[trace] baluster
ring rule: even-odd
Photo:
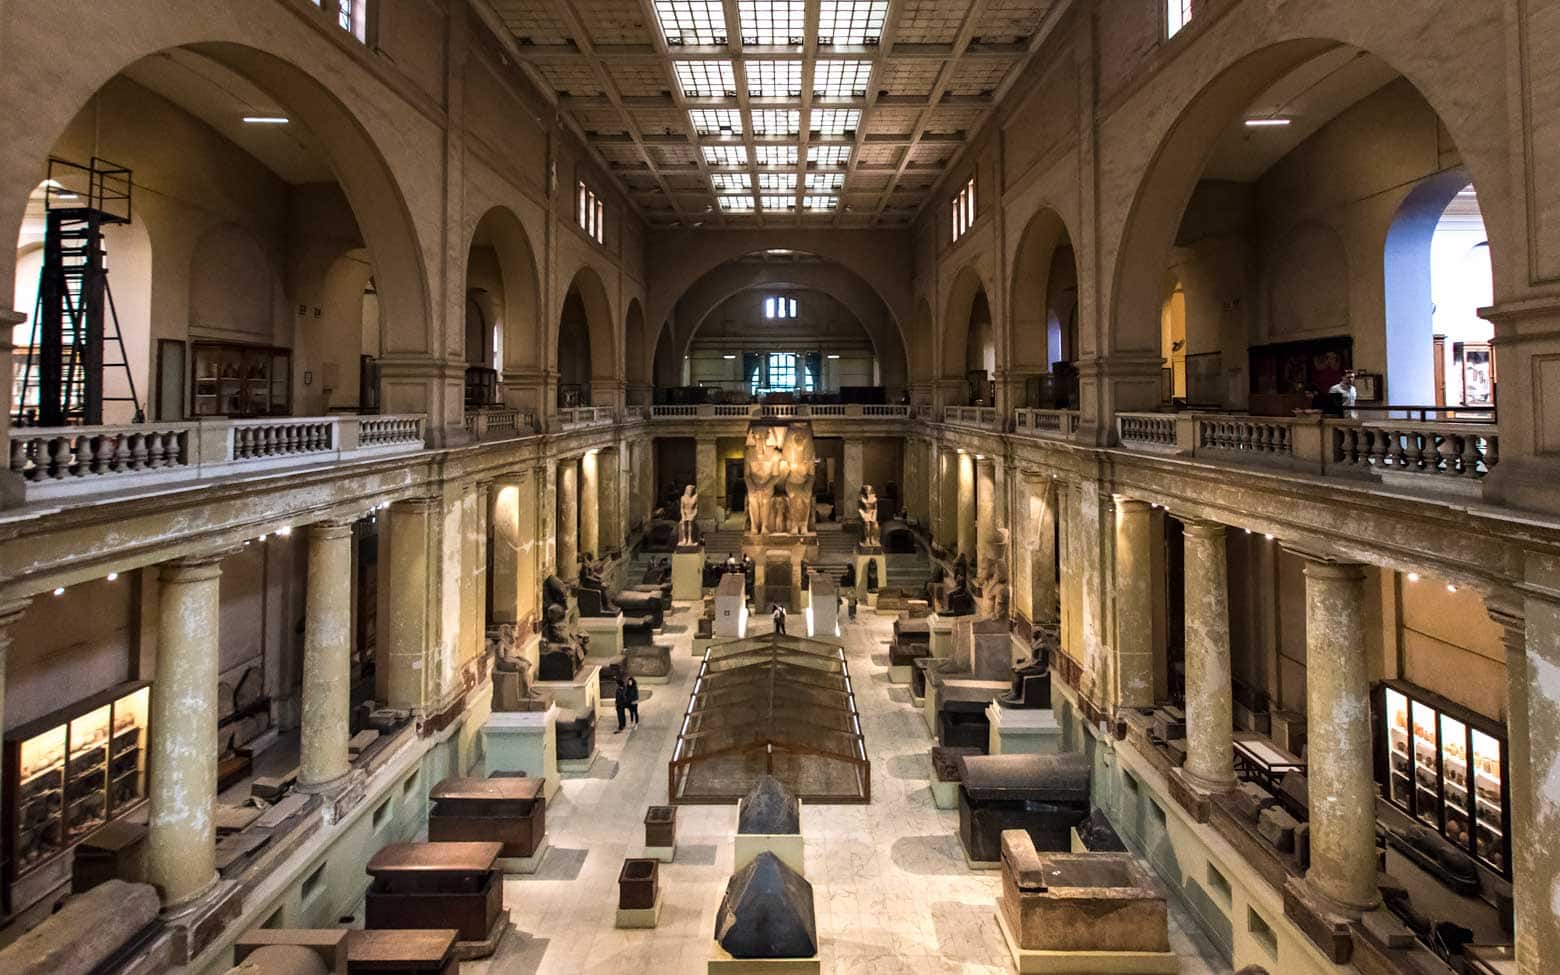
[[[1460,466],[1460,457],[1462,450],[1461,437],[1449,434],[1426,434],[1426,442],[1433,443],[1435,467],[1432,468],[1432,473],[1441,473],[1454,477],[1461,476],[1464,472]]]
[[[51,479],[64,479],[69,463],[69,443],[64,437],[54,437],[49,440],[49,467],[48,474]]]
[[[1492,470],[1499,462],[1499,436],[1491,436],[1480,438],[1483,442],[1482,453],[1485,472]]]
[[[145,450],[147,459],[146,464],[149,469],[158,469],[170,466],[170,454],[168,438],[167,434],[161,431],[152,431],[146,436],[143,449]]]
[[[28,480],[32,480],[27,465],[27,459],[28,446],[33,441],[17,436],[10,441],[10,469]]]
[[[108,435],[100,435],[88,438],[91,455],[90,472],[94,475],[102,475],[112,470],[112,461],[115,451],[115,443],[118,438]]]

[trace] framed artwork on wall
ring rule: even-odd
[[[1380,402],[1384,397],[1384,386],[1383,377],[1377,374],[1365,371],[1355,371],[1356,398],[1357,402]]]

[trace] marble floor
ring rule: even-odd
[[[662,911],[657,929],[615,930],[616,880],[623,858],[641,854],[644,808],[667,800],[667,766],[695,667],[691,646],[693,608],[669,616],[663,642],[676,642],[674,678],[642,703],[640,728],[616,735],[612,718],[601,723],[600,756],[589,776],[567,778],[546,812],[550,851],[536,875],[507,878],[504,895],[514,926],[492,958],[462,965],[465,975],[518,975],[522,973],[704,973],[712,940],[713,918],[733,863],[734,806],[680,806],[676,860],[661,867]],[[934,809],[928,784],[930,740],[920,715],[908,706],[908,688],[888,684],[886,650],[891,622],[865,611],[846,631],[847,649],[873,772],[871,805],[804,806],[802,817],[807,878],[814,887],[823,972],[857,975],[903,972],[996,975],[1014,970],[993,916],[1000,889],[999,874],[968,869],[956,836],[957,812]],[[1182,975],[1229,972],[1205,938],[1172,909],[1171,944],[1183,959]]]

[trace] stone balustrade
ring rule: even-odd
[[[500,407],[485,407],[465,413],[464,428],[475,441],[514,439],[534,433],[533,418],[529,412]]]
[[[1327,427],[1328,462],[1339,467],[1367,468],[1381,475],[1425,475],[1450,479],[1479,480],[1499,462],[1499,435],[1493,424],[1372,421],[1329,421]]]
[[[606,407],[583,406],[571,408],[562,408],[558,410],[555,417],[559,428],[563,430],[574,430],[596,426],[609,425],[615,422],[615,416],[612,410]]]
[[[693,405],[657,405],[650,408],[650,419],[655,420],[794,418],[875,419],[888,420],[906,420],[912,416],[911,407],[904,405],[872,404],[697,404]]]
[[[223,418],[134,425],[49,428],[12,428],[10,444],[10,470],[22,480],[27,501],[225,476],[307,463],[344,461],[424,449],[423,415],[364,416],[337,416],[233,420]]]
[[[1076,432],[1079,426],[1079,412],[1074,410],[1029,409],[1016,409],[1014,416],[1014,433],[1050,439],[1070,439]]]
[[[1001,412],[992,407],[966,406],[949,406],[944,408],[943,423],[970,427],[999,432],[1005,428]]]

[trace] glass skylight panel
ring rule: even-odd
[[[762,208],[767,211],[785,211],[795,209],[796,201],[794,195],[766,195],[761,198]]]
[[[740,28],[744,45],[799,45],[805,43],[805,0],[739,0]]]
[[[808,158],[809,164],[822,168],[836,167],[841,168],[848,166],[850,158],[851,147],[842,145],[809,145]]]
[[[759,187],[762,192],[789,192],[794,193],[797,187],[797,177],[795,173],[759,173]]]
[[[810,130],[825,135],[837,135],[855,131],[859,123],[861,112],[855,109],[813,109]]]
[[[815,212],[822,211],[832,211],[837,207],[838,197],[830,195],[808,195],[803,198],[803,205],[806,210]]]
[[[753,213],[756,208],[754,196],[724,196],[718,197],[720,207],[723,212],[736,213]]]
[[[791,136],[799,134],[800,112],[796,110],[752,110],[753,122],[753,132],[758,135],[781,136]]]
[[[844,98],[865,97],[870,80],[872,62],[867,60],[820,60],[815,63],[813,92],[816,97],[831,98]]]
[[[674,66],[679,85],[687,97],[735,97],[735,86],[732,63],[724,60],[695,60],[691,61],[675,61]]]
[[[800,97],[802,82],[802,62],[798,60],[758,60],[745,62],[749,96],[795,98]]]
[[[879,42],[884,26],[888,5],[887,0],[822,0],[820,9],[819,32],[818,41],[823,44],[842,45],[874,45]]]
[[[757,162],[760,166],[781,167],[793,167],[797,165],[798,159],[798,148],[794,145],[779,146],[769,145],[759,145],[755,147]]]
[[[739,146],[715,145],[703,147],[704,156],[706,161],[709,165],[725,167],[746,167],[747,163],[746,147]]]
[[[727,43],[726,23],[722,0],[656,0],[655,7],[662,31],[669,45],[723,45]]]
[[[711,178],[713,186],[718,193],[742,193],[749,192],[751,188],[748,175],[744,174],[712,173]]]
[[[689,109],[690,119],[696,132],[700,135],[741,134],[743,130],[741,112],[733,109]]]
[[[807,173],[806,182],[807,189],[811,192],[821,191],[826,192],[836,192],[843,188],[844,174],[840,173]]]

